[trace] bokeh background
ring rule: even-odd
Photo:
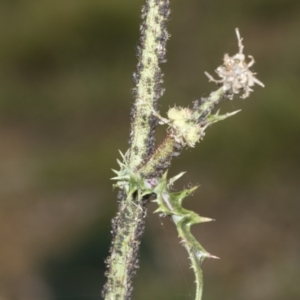
[[[0,24],[0,300],[86,300],[99,299],[104,279],[104,260],[107,255],[110,242],[110,220],[116,212],[116,195],[111,186],[112,168],[117,168],[118,148],[124,152],[128,149],[129,113],[133,100],[131,93],[133,86],[131,77],[136,65],[136,46],[138,42],[141,0],[121,1],[109,0],[1,0]],[[208,251],[222,258],[218,261],[210,260],[203,264],[205,280],[204,300],[293,300],[300,299],[300,84],[300,0],[191,0],[187,1],[171,0],[172,13],[168,27],[172,36],[168,45],[168,63],[164,65],[166,94],[160,101],[160,110],[163,114],[170,105],[189,105],[192,100],[208,95],[216,86],[207,82],[204,71],[212,72],[222,62],[223,53],[235,54],[238,50],[234,28],[239,27],[244,40],[246,54],[252,54],[257,62],[254,67],[259,79],[265,83],[265,90],[257,86],[254,93],[246,100],[236,99],[221,105],[221,112],[243,109],[241,113],[208,129],[205,139],[194,149],[187,150],[172,165],[170,176],[182,171],[189,171],[178,184],[179,188],[191,182],[201,184],[197,193],[184,204],[204,216],[215,218],[216,222],[195,226],[192,230]],[[151,203],[141,251],[141,267],[136,278],[133,299],[191,300],[194,293],[193,275],[184,249],[179,243],[172,222],[152,214],[155,206]]]

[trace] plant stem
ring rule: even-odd
[[[119,212],[112,222],[113,234],[113,240],[110,252],[110,256],[107,260],[107,262],[109,269],[107,273],[107,282],[102,293],[106,300],[114,300],[129,299],[132,292],[132,280],[138,267],[138,254],[141,237],[144,231],[144,226],[146,213],[145,204],[146,202],[133,195],[122,202],[119,203]]]
[[[136,170],[136,174],[139,174],[138,169],[148,158],[154,152],[155,146],[155,139],[154,134],[157,123],[156,118],[153,113],[156,109],[157,102],[164,92],[161,86],[163,76],[158,64],[165,62],[166,44],[168,36],[165,25],[169,15],[169,0],[146,0],[144,7],[142,9],[142,17],[143,21],[140,28],[141,33],[140,44],[138,48],[138,59],[137,70],[133,77],[135,84],[134,92],[135,102],[131,114],[130,148],[128,158],[128,164],[132,170]],[[102,296],[107,300],[126,300],[131,298],[132,289],[132,281],[138,267],[138,254],[140,242],[144,229],[144,221],[146,213],[146,203],[149,199],[149,195],[144,197],[141,196],[138,190],[123,193],[119,206],[119,210],[116,217],[112,220],[113,234],[113,239],[110,251],[110,256],[107,260],[107,265],[108,269],[106,273],[107,281],[102,292]]]
[[[135,102],[131,114],[131,128],[130,141],[131,145],[129,161],[132,169],[138,167],[153,151],[155,147],[155,140],[154,133],[157,123],[156,118],[152,112],[156,110],[157,102],[162,95],[164,91],[161,87],[163,80],[163,76],[160,69],[159,64],[165,62],[166,42],[168,38],[168,34],[166,30],[166,22],[169,15],[169,0],[147,0],[142,10],[142,17],[143,21],[140,28],[141,33],[140,44],[138,48],[138,59],[137,70],[133,77],[135,84],[134,92]]]

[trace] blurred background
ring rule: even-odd
[[[110,221],[116,211],[116,193],[112,191],[111,168],[117,168],[118,149],[124,152],[128,149],[129,113],[133,100],[131,93],[133,86],[131,77],[136,65],[136,48],[139,36],[140,10],[143,0],[1,0],[0,21],[0,300],[99,300],[104,279],[104,263],[110,243]],[[196,211],[202,216],[214,218],[216,222],[194,226],[193,232],[207,250],[222,259],[204,261],[204,300],[291,300],[300,299],[300,80],[300,0],[191,0],[187,1],[171,0],[172,12],[168,28],[172,36],[168,44],[168,63],[164,65],[166,94],[159,103],[162,115],[173,104],[185,106],[216,88],[204,75],[204,70],[212,73],[221,64],[224,53],[235,54],[238,48],[234,29],[238,27],[244,40],[245,52],[254,56],[257,63],[254,68],[266,88],[257,87],[248,100],[235,99],[221,105],[221,113],[241,109],[241,113],[208,129],[205,139],[194,149],[187,149],[172,165],[170,176],[182,171],[188,172],[178,184],[178,189],[192,182],[201,185],[196,194],[185,201],[185,206]],[[171,221],[153,214],[156,206],[151,203],[141,250],[141,266],[135,281],[134,299],[192,300],[194,293],[194,279],[184,248],[178,243],[177,234]]]

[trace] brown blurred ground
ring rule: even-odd
[[[131,102],[131,75],[136,65],[135,50],[138,41],[139,11],[143,1],[91,0],[2,0],[0,14],[0,300],[11,300],[98,299],[103,282],[104,263],[110,240],[110,221],[116,210],[115,194],[111,191],[111,168],[115,168],[119,149],[126,152],[129,127],[129,113]],[[206,95],[215,87],[207,82],[203,72],[212,72],[220,64],[224,53],[234,54],[237,50],[234,28],[239,27],[244,40],[246,54],[254,55],[259,79],[265,83],[266,89],[257,88],[249,100],[237,99],[221,106],[221,112],[243,108],[240,114],[209,129],[203,142],[194,149],[188,150],[175,161],[170,173],[175,174],[182,170],[189,171],[178,187],[194,182],[201,184],[201,188],[185,205],[205,216],[215,218],[217,222],[194,227],[194,232],[206,249],[221,257],[220,261],[204,262],[205,280],[204,300],[293,300],[300,299],[300,185],[300,120],[300,0],[271,0],[185,1],[173,0],[169,30],[172,36],[168,46],[168,62],[164,67],[167,92],[161,101],[162,113],[170,104],[187,105],[193,100]],[[167,218],[162,220],[151,214],[155,207],[151,205],[141,255],[141,268],[136,279],[135,299],[149,300],[156,299],[193,299],[193,275],[189,268],[184,249],[178,243],[175,230]]]

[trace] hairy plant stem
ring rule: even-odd
[[[132,280],[138,267],[138,256],[140,241],[144,231],[144,227],[146,212],[145,203],[147,202],[133,195],[124,201],[120,202],[117,216],[113,219],[112,224],[113,241],[112,243],[110,257],[106,260],[109,267],[107,274],[107,282],[103,290],[103,296],[107,300],[113,300],[130,299],[133,287],[132,286]]]
[[[131,146],[129,162],[132,169],[137,168],[151,153],[155,147],[155,138],[154,133],[157,123],[156,118],[152,112],[156,110],[157,102],[162,95],[164,91],[161,86],[163,81],[159,63],[165,63],[166,43],[168,38],[168,34],[166,30],[166,22],[169,15],[169,0],[147,0],[142,10],[142,17],[143,21],[140,27],[141,34],[140,43],[137,54],[138,58],[137,70],[134,74],[133,78],[135,83],[134,93],[135,101],[131,114],[131,127],[130,142]]]
[[[144,7],[142,9],[142,17],[143,21],[140,28],[141,34],[140,43],[137,54],[138,58],[137,70],[133,76],[135,87],[133,91],[135,102],[131,112],[131,125],[129,159],[130,168],[138,173],[138,167],[153,153],[155,146],[155,138],[154,134],[157,123],[156,117],[153,114],[156,108],[158,99],[162,96],[164,90],[160,87],[163,81],[163,76],[159,67],[159,63],[165,62],[166,44],[168,37],[165,25],[169,15],[169,0],[146,0]],[[119,205],[119,210],[112,223],[113,229],[113,239],[110,251],[110,256],[107,260],[107,265],[108,269],[106,273],[107,281],[104,287],[102,295],[107,300],[126,300],[131,298],[132,288],[132,281],[138,267],[138,253],[140,242],[144,229],[144,220],[146,213],[146,209],[145,204],[148,197],[142,197],[138,192],[126,195],[125,192]]]

